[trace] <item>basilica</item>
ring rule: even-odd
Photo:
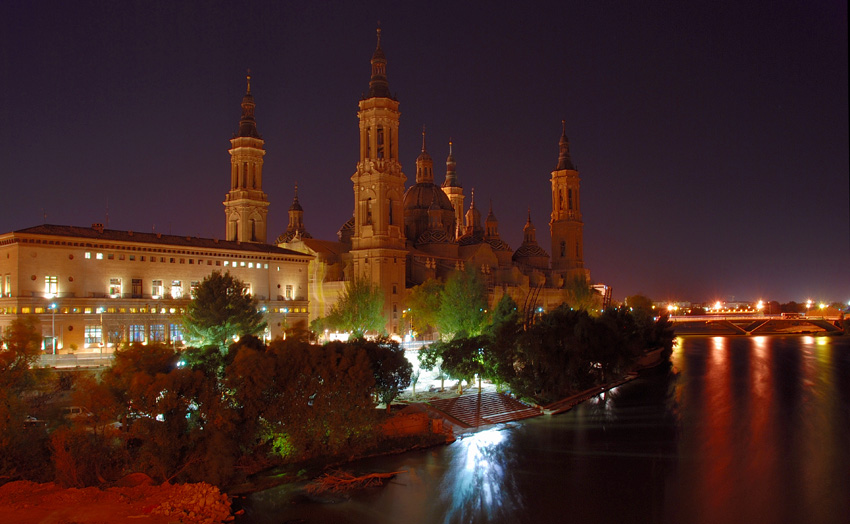
[[[267,338],[276,338],[292,328],[328,314],[350,280],[363,277],[383,290],[387,333],[398,335],[411,331],[403,316],[408,289],[431,279],[445,279],[454,271],[474,268],[484,276],[492,306],[506,293],[527,311],[547,310],[567,300],[570,284],[577,279],[589,283],[589,271],[584,267],[579,174],[572,161],[564,126],[555,169],[550,173],[551,191],[548,251],[539,243],[531,211],[523,228],[523,242],[515,250],[500,238],[499,223],[491,205],[485,215],[472,190],[466,195],[451,149],[438,179],[423,129],[413,183],[408,187],[399,157],[399,101],[391,95],[379,29],[372,59],[368,93],[359,101],[359,156],[352,176],[354,215],[342,224],[335,239],[317,239],[310,236],[296,186],[286,229],[272,243],[267,216],[269,201],[263,189],[264,141],[257,127],[250,75],[242,102],[239,126],[231,141],[230,188],[224,199],[225,224],[223,240],[112,230],[100,223],[87,227],[44,224],[0,235],[0,329],[20,315],[37,315],[43,327],[44,349],[57,354],[74,350],[109,352],[125,342],[182,344],[180,319],[196,287],[212,270],[230,271],[256,296],[268,320]]]
[[[434,161],[427,151],[425,133],[423,129],[421,153],[416,160],[413,184],[405,188],[407,180],[398,155],[400,103],[391,95],[387,73],[387,62],[378,28],[377,45],[371,59],[371,75],[368,92],[359,102],[359,156],[352,179],[353,184],[354,214],[339,230],[335,240],[313,239],[306,229],[303,209],[296,195],[289,211],[289,225],[275,242],[281,247],[313,255],[309,273],[311,317],[324,316],[344,288],[344,282],[354,278],[366,278],[384,290],[388,333],[398,333],[406,331],[401,313],[405,307],[405,290],[432,278],[444,279],[453,271],[474,267],[484,275],[493,305],[507,292],[520,306],[552,308],[566,300],[565,289],[573,278],[589,282],[589,271],[584,267],[579,174],[572,161],[564,126],[560,139],[557,163],[551,174],[552,207],[549,224],[551,255],[539,244],[530,209],[523,230],[523,243],[515,250],[499,237],[499,223],[491,206],[483,214],[472,190],[466,196],[450,146],[444,173],[437,180]],[[253,215],[258,220],[263,216],[265,201],[258,197],[254,202]],[[243,120],[253,118],[251,100],[246,98],[243,108]],[[263,230],[265,226],[243,225],[241,231]],[[253,158],[261,159],[261,151],[257,149]],[[246,127],[246,136],[254,131]]]

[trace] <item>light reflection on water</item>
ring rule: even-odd
[[[679,339],[672,358],[672,369],[657,371],[594,398],[563,415],[535,419],[470,434],[448,446],[394,456],[363,460],[351,466],[357,472],[406,471],[384,487],[366,490],[344,499],[307,499],[289,487],[258,494],[248,514],[237,522],[372,523],[546,523],[550,522],[649,523],[752,523],[779,524],[801,522],[823,524],[843,523],[850,507],[850,337],[708,337]]]
[[[501,517],[506,518],[522,509],[521,494],[515,488],[512,471],[509,463],[511,454],[504,450],[502,445],[507,437],[508,431],[501,428],[493,428],[470,435],[457,442],[452,461],[440,488],[441,496],[446,508],[444,522],[469,522],[482,519],[489,523]]]

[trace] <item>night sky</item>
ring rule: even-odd
[[[2,2],[0,9],[0,105],[2,173],[0,232],[46,223],[84,226],[108,220],[108,228],[224,238],[223,204],[230,180],[229,140],[237,128],[247,68],[251,69],[258,127],[265,141],[264,191],[269,195],[269,240],[284,231],[296,181],[308,231],[316,238],[332,239],[353,211],[352,175],[358,159],[357,102],[368,87],[376,24],[380,20],[390,88],[401,103],[400,156],[410,186],[425,124],[437,183],[443,181],[450,137],[468,204],[471,187],[484,216],[491,200],[502,238],[517,249],[529,207],[540,243],[549,252],[550,172],[556,165],[563,118],[581,180],[585,262],[594,281],[612,285],[615,299],[641,292],[656,300],[713,300],[850,301],[847,4],[844,0],[745,2],[620,2],[563,0],[556,2],[104,2]]]

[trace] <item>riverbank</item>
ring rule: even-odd
[[[0,486],[0,522],[13,522],[18,524],[64,523],[87,524],[139,524],[169,524],[177,522],[185,524],[218,524],[232,521],[230,498],[216,487],[205,483],[178,485],[167,484],[157,485],[142,485],[101,489],[93,487],[81,489],[66,489],[54,483],[39,484],[27,481],[15,481]]]

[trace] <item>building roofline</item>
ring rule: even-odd
[[[230,241],[198,237],[106,229],[98,227],[85,227],[44,224],[7,233],[0,235],[0,238],[7,236],[54,236],[83,239],[94,242],[100,241],[155,245],[165,245],[177,247],[214,250],[219,251],[233,251],[272,255],[313,258],[311,255],[273,245],[261,243]]]

